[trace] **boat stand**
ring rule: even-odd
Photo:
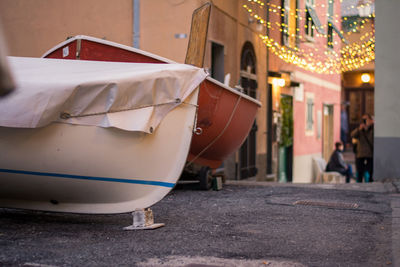
[[[149,208],[145,208],[147,209],[138,209],[133,212],[132,213],[133,220],[133,224],[129,226],[123,228],[123,230],[150,230],[159,228],[166,225],[163,223],[154,223],[154,218],[152,210]]]

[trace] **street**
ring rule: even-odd
[[[231,181],[220,191],[201,191],[185,188],[175,189],[163,200],[152,207],[156,223],[161,222],[167,226],[154,230],[136,231],[122,231],[123,227],[131,224],[131,214],[107,215],[83,215],[0,209],[0,266],[211,266],[395,266],[392,239],[394,235],[392,227],[393,220],[391,202],[400,200],[400,196],[392,184],[348,185],[307,185],[285,185],[262,183],[258,186]]]

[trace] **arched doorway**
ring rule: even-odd
[[[254,50],[253,46],[250,42],[246,42],[243,47],[241,55],[240,84],[243,89],[244,93],[256,99],[258,84],[257,86],[256,65],[256,59]],[[239,170],[239,179],[243,179],[257,175],[256,160],[256,139],[257,125],[255,121],[251,130],[247,138],[240,149]]]

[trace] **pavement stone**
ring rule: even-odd
[[[400,194],[397,194],[392,197],[391,205],[392,209],[392,248],[393,266],[400,266]]]
[[[393,199],[392,202],[392,208],[396,208],[394,209],[400,208],[400,198],[398,199]]]
[[[85,215],[38,212],[0,208],[0,266],[153,266],[252,266],[399,266],[397,249],[399,244],[397,219],[392,219],[392,213],[398,210],[391,207],[399,197],[381,183],[344,187],[332,185],[293,185],[254,183],[241,183],[224,185],[222,191],[175,190],[153,207],[156,223],[166,223],[165,227],[150,231],[123,231],[122,227],[131,224],[131,214],[103,215]],[[344,208],[348,205],[332,205],[336,203],[356,203],[359,208]],[[321,205],[295,205],[301,203],[318,203]]]

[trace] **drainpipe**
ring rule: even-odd
[[[133,0],[133,47],[139,49],[140,47],[140,0]]]
[[[267,132],[266,139],[266,176],[270,175],[268,168],[269,168],[268,156],[272,157],[272,153],[268,153],[270,149],[272,152],[272,147],[269,146],[272,145],[271,138],[272,140],[272,127],[269,127],[269,115],[271,114],[268,114],[271,109],[268,107],[266,107],[266,126]],[[267,86],[266,104],[270,104],[269,97],[270,97],[269,90],[269,85],[268,81],[269,79],[268,75],[269,67],[269,50],[267,46],[266,49],[266,88]],[[269,38],[269,30],[268,26],[269,20],[269,6],[270,0],[266,0],[267,4],[266,13],[266,19],[267,25],[266,30],[266,34]],[[272,158],[271,161],[272,163]],[[271,169],[272,171],[272,166]]]

